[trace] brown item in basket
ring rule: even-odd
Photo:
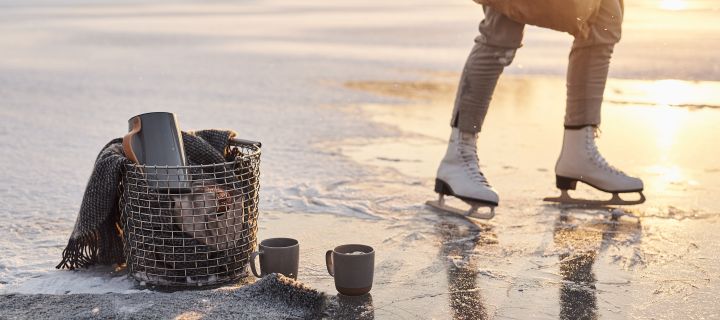
[[[193,183],[191,193],[184,195],[174,196],[172,214],[174,223],[179,226],[182,231],[203,244],[218,250],[222,250],[235,247],[235,243],[242,238],[241,230],[244,222],[243,200],[241,195],[235,195],[209,180],[201,180]]]

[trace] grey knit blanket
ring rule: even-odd
[[[116,138],[105,145],[96,159],[92,173],[87,184],[76,222],[67,245],[62,254],[62,260],[55,268],[73,269],[98,264],[105,264],[124,263],[125,259],[122,247],[122,241],[120,223],[120,210],[118,203],[120,192],[118,186],[121,180],[124,166],[132,163],[126,157],[123,151],[121,138]],[[194,132],[183,132],[182,136],[188,165],[205,165],[226,162],[233,156],[229,152],[229,140],[237,134],[233,131],[213,130],[203,130]]]

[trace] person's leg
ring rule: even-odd
[[[485,16],[479,27],[480,35],[476,37],[474,45],[464,67],[458,88],[451,123],[451,127],[458,127],[460,131],[476,133],[480,130],[486,114],[498,79],[504,68],[510,64],[515,56],[515,52],[521,45],[523,34],[524,24],[513,21],[490,7],[484,6]]]
[[[572,200],[565,191],[575,189],[577,181],[581,181],[603,191],[615,193],[634,192],[642,192],[644,186],[642,180],[630,176],[610,165],[600,153],[595,142],[597,131],[601,118],[601,106],[611,58],[615,44],[620,40],[623,15],[623,0],[602,0],[600,10],[592,25],[589,37],[585,39],[576,39],[571,50],[567,78],[567,100],[563,146],[555,168],[556,176],[556,186],[564,192],[560,198],[548,198],[549,201],[590,203],[608,205],[636,204],[644,202],[644,195],[639,200],[627,201],[615,197],[608,201],[600,201]]]
[[[493,190],[480,170],[477,152],[477,135],[480,130],[498,79],[504,68],[512,62],[516,49],[521,46],[524,25],[513,21],[489,7],[485,7],[485,18],[480,24],[480,33],[465,65],[458,88],[451,124],[452,130],[446,153],[437,171],[435,191],[442,196],[451,195],[472,203],[474,208],[479,202],[494,207],[500,202],[497,193]]]
[[[584,39],[576,38],[569,56],[569,64],[567,72],[567,99],[565,121],[565,128],[580,128],[587,125],[598,126],[601,120],[601,106],[611,58],[615,44],[619,42],[621,35],[621,29],[623,17],[623,5],[622,0],[602,0],[600,9],[592,24],[588,38]]]

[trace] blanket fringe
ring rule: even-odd
[[[79,268],[86,268],[96,264],[102,264],[109,265],[117,263],[120,264],[125,262],[124,253],[122,247],[122,240],[121,231],[117,228],[117,223],[119,219],[119,214],[117,211],[96,230],[90,231],[77,237],[71,237],[65,249],[63,250],[61,262],[55,267],[58,269],[66,269],[73,270]]]
[[[62,254],[62,261],[55,267],[58,269],[66,269],[73,270],[79,268],[85,268],[96,263],[98,259],[98,236],[97,231],[93,231],[76,238],[71,238],[68,243]]]

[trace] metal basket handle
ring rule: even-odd
[[[230,140],[231,144],[236,145],[248,145],[255,146],[259,148],[262,147],[262,143],[261,142],[243,139],[237,138],[231,138]]]

